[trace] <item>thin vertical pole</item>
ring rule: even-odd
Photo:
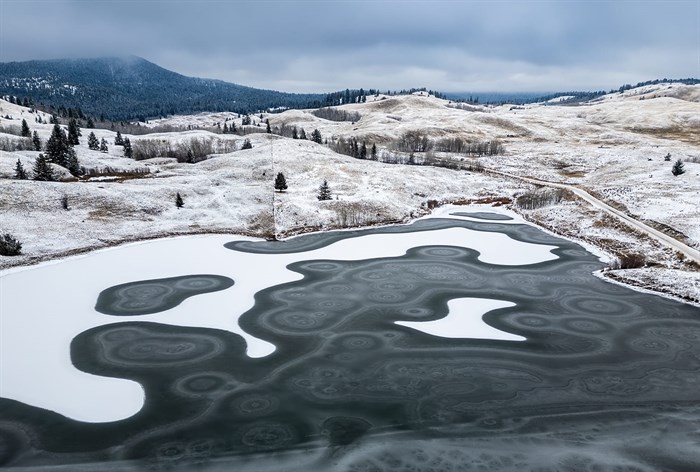
[[[273,239],[277,240],[276,219],[275,196],[275,189],[274,184],[276,177],[274,165],[274,153],[273,149],[274,145],[274,139],[271,139],[270,145],[271,171],[273,180],[272,199],[272,206],[273,228]]]

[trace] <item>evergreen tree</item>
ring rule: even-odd
[[[31,136],[31,132],[29,127],[25,119],[22,120],[21,129],[21,136],[24,137],[29,137]]]
[[[133,150],[131,145],[130,140],[127,136],[123,141],[124,151],[124,157],[129,158],[133,158]]]
[[[36,151],[41,151],[41,141],[36,130],[33,133],[32,142]]]
[[[282,192],[288,188],[285,176],[281,172],[277,174],[274,184],[274,187],[277,191]]]
[[[99,148],[99,142],[94,132],[90,132],[89,136],[88,137],[88,141],[87,141],[89,149],[94,150],[98,150]]]
[[[376,160],[377,158],[377,150],[376,145],[374,142],[371,149],[371,156],[372,160]]]
[[[249,139],[245,139],[245,140],[241,148],[242,149],[252,149],[252,145]]]
[[[227,123],[224,123],[223,129],[222,132],[224,134],[228,134],[229,130],[228,129]]]
[[[366,159],[367,157],[367,147],[364,141],[360,150],[360,156],[359,154],[360,159]]]
[[[267,119],[265,120],[266,124],[266,131],[269,135],[271,132],[271,128],[270,126],[269,119]]]
[[[108,147],[106,139],[103,137],[101,140],[99,148],[100,151],[105,153],[108,152]]]
[[[299,134],[300,139],[307,140],[307,136],[304,129],[302,127],[301,129],[300,136]]]
[[[79,137],[82,136],[81,132],[76,119],[72,117],[69,122],[68,129],[68,142],[71,146],[75,145],[79,145]]]
[[[56,180],[53,169],[44,154],[39,154],[36,160],[34,165],[33,170],[34,175],[33,180],[42,181],[52,181]]]
[[[673,176],[678,176],[683,174],[684,172],[685,174],[684,166],[683,162],[679,159],[673,164],[672,171]]]
[[[184,202],[179,192],[176,195],[175,204],[178,209],[184,206]]]
[[[16,163],[15,172],[15,179],[21,180],[25,180],[29,178],[28,177],[24,168],[19,158]]]
[[[50,119],[49,122],[51,124],[59,124],[59,121],[56,115],[57,114],[52,114]]]
[[[114,145],[124,145],[124,139],[123,139],[120,131],[117,131],[116,136],[114,140]]]
[[[49,161],[65,167],[68,151],[70,147],[68,139],[65,132],[60,125],[55,124],[51,136],[46,144],[46,153]]]
[[[319,186],[319,191],[317,195],[317,199],[320,201],[331,200],[332,198],[331,191],[328,184],[327,180],[324,180],[320,187]]]
[[[65,166],[73,176],[77,177],[83,174],[83,171],[80,166],[75,149],[72,147],[70,147],[66,156],[66,164]]]
[[[298,134],[296,126],[294,126],[292,132],[292,138],[294,139],[298,139]]]
[[[322,138],[320,131],[318,129],[314,129],[311,136],[312,141],[313,141],[319,144],[322,144],[323,141]]]
[[[95,127],[95,125],[93,119],[90,117],[87,118],[86,128],[90,129],[94,129]]]

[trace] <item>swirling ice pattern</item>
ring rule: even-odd
[[[226,348],[218,337],[211,335],[196,334],[166,335],[154,333],[147,328],[130,328],[127,335],[118,333],[123,329],[118,327],[102,331],[97,337],[102,347],[102,355],[107,363],[126,366],[156,366],[179,365],[186,363],[196,362],[213,357],[220,353]]]
[[[137,417],[97,428],[17,403],[0,402],[0,465],[41,465],[49,453],[58,462],[135,460],[134,471],[143,466],[183,470],[207,466],[240,470],[459,470],[467,465],[479,470],[609,470],[625,465],[640,470],[693,470],[700,461],[697,432],[700,427],[700,309],[606,283],[590,274],[601,264],[578,246],[524,225],[503,224],[481,215],[487,221],[437,220],[398,228],[303,236],[286,243],[235,243],[234,249],[264,253],[296,252],[323,246],[343,238],[374,232],[397,232],[461,226],[483,231],[499,231],[523,242],[557,245],[559,259],[526,267],[499,267],[479,262],[477,252],[457,247],[432,246],[412,248],[405,256],[361,261],[307,261],[289,265],[302,279],[258,292],[255,305],[239,319],[242,329],[277,346],[275,353],[259,360],[245,357],[243,340],[233,333],[132,321],[95,328],[76,337],[71,346],[74,364],[87,372],[133,379],[145,386],[146,406]],[[492,326],[528,338],[523,342],[439,338],[393,323],[397,321],[432,321],[447,316],[447,301],[456,298],[488,298],[513,302],[515,306],[487,312],[483,319]],[[224,281],[198,276],[137,283],[105,290],[98,305],[117,315],[167,307],[184,294],[221,287]],[[313,453],[333,445],[332,454]],[[621,438],[636,437],[637,447]]]
[[[151,314],[168,310],[178,305],[183,301],[191,296],[223,290],[232,286],[234,281],[225,276],[201,274],[133,282],[115,286],[105,290],[99,294],[95,309],[104,314],[119,316],[129,316]]]

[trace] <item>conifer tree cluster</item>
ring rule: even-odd
[[[100,145],[98,140],[94,132],[90,132],[88,136],[88,145],[89,149],[94,150],[98,150]]]
[[[230,127],[228,126],[226,122],[225,121],[222,132],[224,134],[234,134],[238,131],[237,130],[235,123],[232,122]]]
[[[133,158],[133,151],[131,143],[129,137],[123,137],[120,131],[118,130],[115,137],[114,142],[114,146],[123,146],[124,153],[124,157],[129,158]],[[108,152],[108,143],[103,137],[99,145],[99,150],[103,152]]]
[[[36,158],[33,170],[34,175],[33,180],[42,181],[55,181],[56,179],[53,169],[46,156],[42,153]]]
[[[80,145],[79,138],[82,134],[79,127],[76,118],[71,118],[69,122],[68,129],[68,142],[71,146]]]
[[[59,124],[55,124],[51,136],[46,144],[46,158],[50,162],[66,168],[73,176],[79,176],[81,171],[76,152],[69,140],[69,137]]]
[[[124,157],[129,158],[133,158],[133,151],[130,140],[127,136],[123,141],[124,153]]]

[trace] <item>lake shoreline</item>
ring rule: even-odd
[[[273,240],[284,241],[308,234],[341,231],[352,231],[411,224],[422,219],[434,217],[443,213],[469,210],[510,214],[522,219],[525,224],[531,225],[551,235],[579,244],[608,264],[614,259],[613,255],[604,248],[600,247],[589,241],[558,232],[552,227],[542,225],[525,214],[503,206],[493,206],[486,204],[461,205],[449,204],[438,207],[433,210],[402,221],[396,220],[378,222],[371,224],[346,227],[322,226],[307,226],[290,229],[279,235],[284,236]],[[105,241],[102,246],[80,247],[65,251],[35,256],[14,263],[13,257],[5,256],[0,259],[0,276],[32,268],[45,263],[57,263],[68,258],[88,255],[97,251],[109,250],[133,244],[140,244],[162,239],[195,236],[220,235],[230,235],[234,237],[244,237],[260,240],[266,239],[258,233],[239,228],[202,228],[185,231],[170,231],[146,235],[137,235],[133,238]],[[681,293],[673,289],[673,284],[662,277],[647,276],[643,281],[629,272],[639,269],[623,269],[613,270],[608,267],[596,274],[607,281],[629,287],[639,291],[658,295],[695,306],[700,306],[700,297],[695,297]],[[700,273],[684,272],[676,273],[678,285],[700,286]]]

